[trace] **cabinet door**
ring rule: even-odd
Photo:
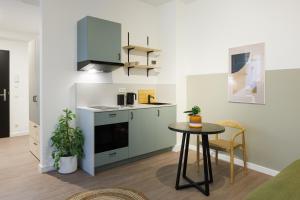
[[[176,134],[168,129],[168,125],[172,123],[176,122],[176,107],[174,106],[170,107],[164,107],[158,108],[158,122],[156,126],[156,138],[158,138],[157,143],[156,142],[157,149],[162,149],[174,146],[176,143]]]
[[[154,111],[151,109],[139,109],[137,110],[133,110],[129,111],[129,157],[133,157],[148,153],[152,151],[154,149],[153,144],[153,137],[149,128],[151,128],[150,124],[153,124],[150,119],[151,119],[151,113]]]
[[[133,110],[129,112],[129,156],[133,157],[174,146],[176,143],[176,135],[168,129],[168,125],[176,121],[176,107],[164,107],[162,108],[154,108]]]
[[[92,17],[88,17],[88,31],[87,35],[88,49],[88,56],[90,60],[98,60],[110,62],[120,62],[121,48],[121,24],[113,22]]]

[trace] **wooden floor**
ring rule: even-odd
[[[92,189],[111,187],[121,187],[130,188],[142,192],[151,200],[198,200],[205,199],[209,200],[214,199],[227,200],[241,200],[251,191],[270,178],[269,176],[259,173],[250,170],[248,176],[243,176],[241,168],[236,167],[237,172],[236,181],[233,185],[229,184],[229,164],[221,161],[217,167],[213,162],[214,183],[211,186],[211,196],[206,197],[193,188],[177,191],[174,188],[178,158],[178,153],[171,152],[165,153],[146,159],[101,172],[94,177],[89,176],[83,172],[79,171],[70,175],[61,175],[54,172],[46,174],[40,174],[37,167],[38,163],[36,159],[28,152],[28,139],[26,135],[18,138],[0,139],[0,200],[57,200],[64,199],[75,193]],[[201,173],[197,174],[195,163],[195,152],[190,152],[188,171],[189,176],[201,178]]]

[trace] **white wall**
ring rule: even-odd
[[[176,83],[176,67],[177,69],[176,60],[176,45],[177,47],[176,40],[176,1],[172,1],[164,4],[159,7],[158,6],[159,12],[159,43],[162,50],[161,55],[160,64],[162,68],[165,69],[160,72],[158,82],[161,83]]]
[[[10,50],[10,135],[12,137],[21,135],[28,134],[29,113],[28,90],[28,43],[26,42],[0,39],[0,49],[5,50]]]
[[[194,0],[184,6],[185,17],[182,29],[186,31],[184,37],[186,46],[186,50],[187,60],[186,58],[187,74],[194,74],[221,73],[228,72],[228,48],[261,42],[266,42],[266,70],[297,68],[300,67],[299,55],[300,47],[300,40],[299,36],[300,32],[300,15],[299,11],[300,7],[300,1],[296,0],[287,0],[283,1],[277,0],[229,0],[225,1],[211,0]]]
[[[122,24],[122,41],[123,45],[127,45],[127,32],[131,32],[131,44],[146,45],[146,37],[150,36],[150,46],[160,48],[159,41],[159,10],[155,7],[136,0],[90,0],[86,1],[78,0],[43,0],[41,5],[42,13],[42,29],[41,84],[41,152],[42,156],[40,165],[42,169],[46,168],[51,166],[51,160],[50,137],[55,127],[58,118],[63,108],[68,107],[74,110],[75,102],[74,85],[76,82],[125,83],[133,83],[154,84],[163,79],[163,83],[173,83],[173,78],[165,76],[164,68],[161,69],[161,75],[147,77],[145,71],[133,71],[133,75],[128,77],[126,72],[122,67],[112,73],[106,73],[90,74],[86,72],[76,72],[76,22],[80,19],[88,15],[113,21],[118,22]],[[126,55],[124,50],[121,57],[124,63],[126,60]],[[138,57],[141,61],[145,62],[147,57]]]
[[[228,0],[224,1],[214,0],[191,0],[182,6],[183,14],[183,23],[178,23],[183,33],[178,39],[178,41],[184,41],[180,49],[184,49],[184,59],[183,57],[184,75],[228,73],[229,63],[228,49],[234,47],[262,42],[266,43],[266,70],[275,70],[300,68],[299,51],[300,53],[300,15],[299,11],[300,7],[300,1],[296,0],[288,0],[284,1],[276,0]],[[186,101],[177,101],[178,106],[182,107],[186,106]],[[183,87],[176,92],[179,94],[185,94],[185,88]],[[188,96],[190,102],[197,103],[194,97]],[[277,165],[269,165],[275,169],[281,169]],[[202,86],[202,91],[197,92],[207,93],[212,91],[204,91]],[[267,137],[260,141],[268,141]],[[264,163],[255,161],[258,164]],[[271,90],[266,92],[270,94]],[[258,130],[256,126],[254,130]],[[266,146],[265,143],[261,146]],[[182,84],[177,82],[178,85]]]

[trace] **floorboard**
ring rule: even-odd
[[[236,166],[236,180],[234,184],[229,184],[229,167],[228,163],[220,161],[218,165],[212,163],[214,178],[214,182],[211,186],[211,195],[207,198],[193,188],[177,191],[174,189],[178,158],[178,153],[172,152],[163,153],[149,158],[100,172],[94,178],[80,170],[73,174],[67,175],[61,175],[56,172],[52,172],[44,174],[38,173],[38,162],[34,156],[28,151],[28,135],[14,138],[0,139],[0,200],[63,200],[75,193],[94,189],[112,187],[123,187],[133,189],[142,192],[151,200],[199,200],[203,199],[212,200],[240,200],[245,198],[245,196],[259,185],[270,179],[270,176],[250,170],[248,175],[244,176],[240,167]],[[202,178],[202,173],[197,173],[197,169],[195,163],[195,152],[191,151],[190,153],[188,169],[188,175],[193,178]]]

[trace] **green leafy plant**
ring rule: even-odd
[[[185,111],[184,113],[188,113],[190,115],[196,115],[200,113],[201,111],[200,107],[198,106],[194,106],[192,109],[192,110]]]
[[[55,148],[54,149],[52,153],[52,157],[54,160],[54,167],[57,169],[61,168],[60,167],[60,158],[63,157],[78,156],[76,157],[80,159],[84,156],[83,147],[84,141],[84,137],[81,130],[78,127],[74,128],[70,126],[70,124],[76,117],[76,116],[72,111],[68,109],[63,109],[64,114],[60,117],[57,127],[53,133],[54,134],[51,138],[52,143],[51,146]]]

